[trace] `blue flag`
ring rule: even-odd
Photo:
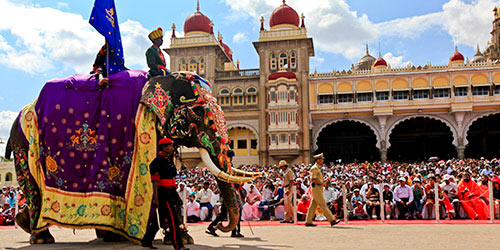
[[[113,74],[125,70],[124,61],[123,50],[118,22],[114,0],[95,0],[94,6],[91,15],[89,22],[97,31],[105,37],[109,45],[108,49],[108,53],[109,57],[106,61],[106,65],[109,70],[108,74]],[[109,67],[107,64],[109,61]]]

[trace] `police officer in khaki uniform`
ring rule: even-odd
[[[281,223],[293,223],[293,214],[294,214],[292,202],[293,202],[293,197],[292,188],[295,181],[293,180],[295,179],[293,171],[286,161],[282,159],[279,163],[279,168],[285,171],[283,183],[284,195],[284,201],[285,215],[284,220],[281,221]]]
[[[313,221],[317,206],[319,206],[328,220],[332,226],[333,226],[341,221],[336,219],[328,208],[323,193],[323,177],[321,172],[321,168],[324,162],[324,158],[323,153],[313,156],[315,163],[310,170],[311,185],[312,193],[312,200],[308,209],[305,227],[316,226]]]

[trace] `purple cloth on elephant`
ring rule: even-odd
[[[46,186],[65,191],[84,193],[101,192],[124,198],[126,189],[127,180],[133,155],[135,130],[135,118],[141,95],[142,89],[147,80],[147,72],[130,70],[110,75],[110,81],[107,87],[98,86],[96,79],[90,75],[76,75],[63,79],[57,79],[47,82],[43,88],[37,101],[35,108],[37,114],[40,139],[40,161],[46,177],[45,182]]]

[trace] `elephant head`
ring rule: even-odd
[[[225,227],[220,224],[218,228],[225,232],[231,231],[237,224],[239,217],[239,209],[235,200],[236,195],[231,183],[241,184],[252,180],[262,173],[251,173],[231,168],[231,161],[227,154],[229,150],[229,139],[225,122],[224,113],[211,92],[211,85],[201,77],[187,72],[179,72],[163,77],[155,77],[150,79],[144,87],[141,102],[149,107],[157,115],[157,130],[162,137],[169,137],[175,140],[175,146],[195,147],[199,149],[202,161],[216,178],[224,203],[228,209],[229,215],[229,224]]]

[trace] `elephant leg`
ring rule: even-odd
[[[120,235],[112,232],[110,231],[104,231],[103,237],[102,237],[104,242],[115,242],[126,241],[126,239]]]
[[[45,230],[38,233],[32,233],[30,239],[29,243],[32,244],[51,244],[55,242],[55,240],[53,236],[51,234],[48,228]]]
[[[29,169],[28,162],[28,148],[23,146],[19,148],[14,151],[15,159],[15,167],[19,185],[25,195],[26,202],[26,206],[21,213],[16,216],[16,221],[21,227],[25,232],[31,233],[35,229],[39,219],[41,210],[41,197],[39,188],[35,180],[31,174]]]
[[[184,245],[193,244],[194,244],[194,240],[188,233],[188,231],[182,231],[182,238]]]
[[[24,209],[17,214],[15,218],[16,224],[22,228],[23,230],[29,234],[31,234],[30,220],[29,213],[28,209],[25,207]]]

